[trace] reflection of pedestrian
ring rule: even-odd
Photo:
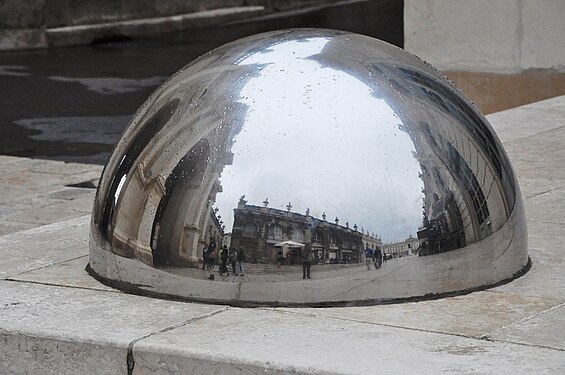
[[[213,270],[214,263],[216,255],[216,244],[214,239],[212,239],[206,251],[205,258],[205,268],[210,274],[209,279],[212,280],[214,279]]]
[[[229,274],[227,267],[227,262],[229,258],[229,253],[228,249],[226,245],[224,245],[220,251],[220,275],[223,275],[223,273],[227,273],[227,277]]]
[[[238,251],[237,254],[236,274],[236,275],[243,276],[244,276],[244,273],[243,264],[245,260],[245,254],[244,250],[242,246],[240,246]]]
[[[236,274],[237,253],[236,249],[232,247],[231,247],[229,251],[229,261],[231,265],[232,269],[232,273]]]
[[[310,274],[311,268],[312,258],[313,260],[312,252],[309,246],[307,244],[303,250],[303,259],[302,263],[303,267],[303,279],[307,279],[306,278],[310,279],[311,278]]]
[[[373,250],[367,246],[365,250],[365,259],[367,270],[368,272],[371,268],[371,263],[373,256]]]
[[[202,266],[202,270],[205,270],[206,265],[207,261],[207,252],[208,248],[207,244],[205,244],[203,249],[202,260],[203,258]]]
[[[285,259],[282,251],[278,251],[276,261],[279,266],[283,265],[285,261]]]
[[[379,247],[377,247],[374,252],[374,256],[375,268],[376,270],[380,268],[381,268],[382,262],[382,253]]]

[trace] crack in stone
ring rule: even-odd
[[[532,195],[526,196],[525,199],[528,199],[540,196],[554,191],[557,190],[561,189],[561,187],[555,187]]]
[[[155,332],[150,333],[137,338],[133,340],[128,344],[127,353],[126,363],[127,367],[128,375],[132,375],[135,365],[135,360],[133,354],[133,349],[134,345],[140,341],[152,336],[156,334],[164,333],[180,327],[185,326],[194,322],[211,317],[224,312],[228,311],[232,309],[231,307],[226,307],[211,312],[206,314],[201,315],[179,323],[161,329]]]

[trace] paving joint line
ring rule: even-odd
[[[90,254],[85,254],[83,255],[67,259],[52,263],[28,270],[24,271],[8,276],[5,280],[8,280],[13,277],[17,277],[18,276],[26,273],[40,270],[45,268],[50,267],[64,263],[70,261],[79,259],[84,257],[88,257],[89,255]],[[23,281],[21,280],[10,280],[13,281]]]
[[[194,322],[199,321],[228,311],[234,308],[227,306],[216,310],[187,320],[161,329],[157,331],[144,335],[133,340],[128,344],[127,351],[126,365],[127,367],[128,375],[132,375],[135,365],[135,360],[133,354],[133,349],[134,345],[140,341],[150,337],[156,334],[164,333],[172,330],[178,328],[188,325]]]
[[[550,129],[543,130],[539,132],[532,134],[519,138],[511,140],[506,142],[501,142],[506,145],[511,143],[527,139],[528,138],[542,134],[557,130],[564,128],[565,128],[565,126],[558,126],[558,127]]]
[[[7,278],[0,280],[17,283],[24,283],[36,285],[41,285],[54,287],[75,289],[92,291],[99,292],[106,292],[111,293],[124,294],[123,292],[117,289],[113,290],[98,289],[81,286],[71,285],[63,285],[45,282],[36,281],[28,280],[22,280]]]
[[[261,310],[277,312],[283,314],[293,314],[320,319],[320,318],[324,319],[348,322],[353,322],[380,326],[401,329],[418,332],[438,334],[462,338],[473,340],[495,342],[499,342],[530,347],[535,347],[558,351],[565,351],[565,349],[557,348],[535,344],[531,344],[511,341],[499,340],[488,337],[484,334],[478,335],[468,335],[446,332],[437,331],[419,328],[401,326],[392,324],[372,322],[368,322],[359,320],[336,317],[330,317],[292,311],[279,310],[276,308],[262,308]],[[553,307],[556,308],[565,304],[565,303]]]
[[[553,310],[559,308],[563,306],[565,306],[565,302],[560,302],[560,303],[554,306],[552,306],[546,309],[532,314],[515,321],[509,323],[505,325],[503,325],[495,329],[485,333],[484,334],[483,336],[486,337],[494,332],[498,330],[504,329],[512,326],[529,320],[535,318],[535,317]],[[565,349],[561,349],[553,348],[557,350],[561,350],[565,351]],[[504,340],[499,340],[502,341]]]

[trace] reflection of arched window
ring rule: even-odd
[[[257,225],[253,223],[246,223],[243,227],[243,236],[248,237],[255,237],[257,232]]]
[[[276,240],[282,239],[282,233],[283,235],[282,227],[278,225],[274,225],[269,227],[269,238],[274,239],[278,239]]]
[[[319,232],[315,232],[313,240],[314,243],[322,243],[322,236]]]
[[[292,240],[298,242],[303,242],[304,240],[304,234],[302,230],[298,228],[293,228],[292,235]]]

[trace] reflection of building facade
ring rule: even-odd
[[[172,77],[168,87],[185,84],[189,87],[203,88],[189,100],[184,97],[184,91],[172,90],[160,92],[154,100],[153,110],[144,112],[133,120],[139,126],[130,126],[118,147],[123,156],[112,159],[106,168],[114,176],[113,180],[101,180],[100,196],[107,204],[93,214],[102,235],[111,243],[115,253],[131,258],[136,258],[150,265],[168,264],[197,265],[201,258],[204,245],[221,232],[221,226],[214,222],[215,216],[210,213],[217,194],[222,191],[219,178],[225,165],[231,165],[233,157],[231,150],[234,139],[243,126],[243,118],[248,108],[246,104],[235,102],[229,93],[244,86],[248,80],[219,79],[219,73],[214,70],[206,75],[190,75],[191,69],[198,70],[200,65],[215,64],[229,66],[221,72],[226,76],[232,76],[230,69],[248,72],[247,79],[251,79],[257,72],[257,66],[245,66],[231,65],[230,55],[211,55],[200,59],[190,68]],[[228,123],[224,115],[228,109],[234,113],[241,115]],[[217,79],[225,86],[216,86],[214,90],[207,90],[211,79]],[[224,104],[213,108],[201,104],[207,101]]]
[[[314,253],[315,263],[360,263],[363,259],[363,250],[366,244],[377,246],[380,242],[378,238],[341,225],[312,217],[308,213],[304,215],[298,213],[265,207],[250,205],[242,198],[234,212],[234,222],[231,237],[231,245],[236,248],[242,246],[250,260],[262,263],[274,263],[283,255],[289,263],[299,261],[301,254],[300,247],[283,253],[283,248],[275,245],[288,240],[305,245],[305,248],[311,248]]]
[[[418,239],[410,235],[407,239],[401,242],[386,244],[382,246],[384,255],[389,257],[396,258],[405,256],[414,255],[418,254],[420,250],[420,243]]]
[[[442,85],[425,73],[383,64],[371,66],[373,71],[383,76],[391,84],[378,89],[387,91],[383,96],[394,109],[394,102],[414,101],[413,111],[408,112],[396,111],[403,123],[399,128],[409,134],[414,143],[416,157],[422,169],[420,177],[424,183],[423,226],[418,233],[422,249],[419,255],[428,255],[460,248],[483,239],[500,228],[505,223],[514,203],[514,194],[508,176],[513,176],[508,166],[502,164],[503,156],[482,119],[472,112],[462,112],[462,108],[467,108],[462,98],[446,85]],[[429,119],[433,113],[433,122]],[[422,108],[421,114],[417,108]]]
[[[338,56],[330,54],[322,55],[320,63],[326,66],[338,66],[352,72],[372,90],[375,97],[385,100],[402,122],[400,129],[411,137],[415,148],[415,156],[422,168],[421,178],[424,184],[424,205],[423,230],[419,232],[423,248],[427,248],[426,255],[456,249],[481,240],[498,230],[504,225],[514,205],[515,194],[510,166],[502,162],[505,157],[498,141],[494,138],[485,121],[470,108],[463,97],[446,81],[442,82],[425,69],[415,69],[409,66],[399,66],[394,53],[383,53],[379,61],[361,68],[357,65],[365,63],[346,59],[347,52]],[[368,70],[368,75],[358,75],[364,69]],[[326,46],[331,49],[331,42]],[[351,49],[360,47],[352,45]],[[410,111],[402,110],[409,107]]]

